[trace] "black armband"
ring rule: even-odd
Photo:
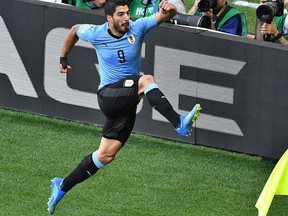
[[[60,63],[65,70],[69,64],[68,61],[67,57],[60,57]]]

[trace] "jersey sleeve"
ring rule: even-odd
[[[145,34],[150,31],[153,27],[157,26],[157,22],[155,14],[151,15],[152,16],[137,19],[134,23],[134,27],[140,32],[144,34]]]
[[[77,36],[82,40],[89,42],[97,28],[97,26],[96,25],[88,24],[84,24],[80,25],[80,26],[77,31]]]

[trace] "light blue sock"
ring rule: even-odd
[[[146,96],[147,92],[151,91],[151,90],[156,88],[159,89],[158,85],[156,83],[152,83],[147,86],[146,87],[144,90],[144,93]]]
[[[100,169],[100,168],[104,167],[104,163],[103,165],[99,160],[97,155],[97,151],[94,151],[92,154],[92,159],[95,165]]]

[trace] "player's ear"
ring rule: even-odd
[[[107,14],[107,19],[108,23],[112,21],[112,16],[108,15]]]

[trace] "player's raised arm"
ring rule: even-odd
[[[159,24],[165,22],[171,19],[175,16],[177,12],[177,8],[172,4],[166,1],[167,0],[162,0],[159,6],[159,12],[156,13],[156,17],[158,25]]]
[[[72,69],[68,62],[68,61],[67,57],[73,47],[79,39],[77,35],[77,31],[80,25],[74,25],[70,30],[65,39],[62,49],[60,57],[60,66],[59,71],[62,73],[66,73],[70,71]]]

